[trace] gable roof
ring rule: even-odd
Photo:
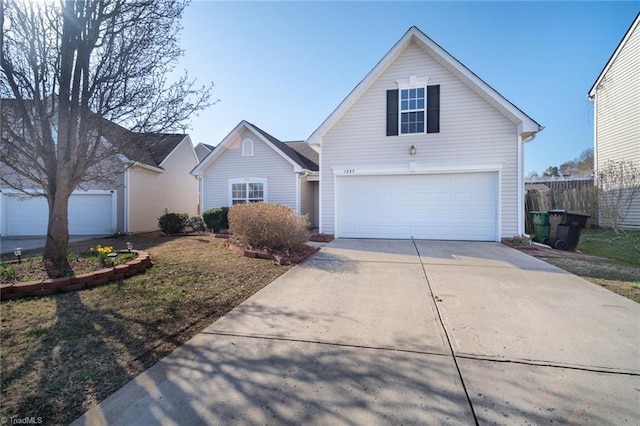
[[[313,171],[317,171],[319,163],[319,152],[318,152],[303,140],[299,141],[284,141],[285,144],[290,147],[303,157],[306,160],[311,162],[311,166],[309,169]]]
[[[214,146],[202,143],[198,143],[194,148],[195,151],[199,162],[203,160],[209,153],[215,149],[215,147]]]
[[[291,144],[283,142],[279,140],[263,130],[243,119],[214,149],[190,172],[194,175],[199,175],[228,148],[228,145],[231,144],[235,136],[244,129],[251,131],[266,144],[271,147],[274,151],[293,166],[295,172],[300,172],[304,170],[315,171],[319,170],[317,162],[307,157],[299,147],[297,151],[294,147],[298,146],[294,142]]]
[[[299,151],[300,149],[296,141],[292,142],[282,142],[256,126],[250,123],[248,123],[252,126],[259,132],[268,139],[284,153],[301,167],[313,171],[318,171],[318,164],[307,157]]]
[[[312,134],[307,140],[308,144],[320,145],[322,138],[381,75],[410,44],[414,43],[420,47],[429,55],[450,71],[497,109],[514,122],[523,125],[521,134],[524,140],[545,128],[542,126],[505,98],[416,27],[412,26],[403,36],[347,96],[338,106]]]
[[[597,78],[588,93],[588,98],[594,98],[596,90],[599,85],[608,71],[616,60],[620,53],[624,48],[631,36],[638,27],[640,23],[640,11],[636,16],[634,20],[614,51]]]
[[[186,134],[145,133],[132,133],[132,138],[140,148],[145,149],[149,154],[145,159],[139,161],[148,165],[156,167],[160,167],[164,161],[173,151],[187,136]]]

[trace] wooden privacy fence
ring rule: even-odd
[[[594,185],[593,179],[582,179],[559,181],[547,181],[525,182],[525,232],[529,234],[534,233],[534,226],[530,211],[545,211],[557,209],[563,209],[573,213],[578,213],[590,215],[591,217],[587,222],[587,228],[598,223],[597,193],[597,189]]]

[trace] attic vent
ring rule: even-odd
[[[254,154],[254,148],[253,141],[250,139],[245,139],[242,144],[242,155],[243,157],[248,156],[253,156]]]

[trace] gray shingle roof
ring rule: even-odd
[[[94,114],[96,120],[94,123],[104,135],[106,139],[118,144],[122,146],[122,152],[129,160],[136,161],[151,166],[161,168],[160,165],[164,160],[187,135],[183,134],[149,133],[140,133],[132,132],[125,128],[111,121]],[[18,107],[18,100],[14,99],[2,99],[3,119],[8,111]]]
[[[145,133],[131,133],[139,146],[144,146],[149,151],[151,159],[156,164],[148,164],[156,167],[160,167],[160,165],[166,158],[182,141],[186,136],[186,134]]]
[[[319,155],[315,160],[308,157],[313,155],[299,145],[301,143],[306,145],[306,142],[296,141],[286,143],[279,140],[253,124],[249,123],[252,126],[273,144],[292,160],[304,169],[312,171],[319,171],[318,163],[319,161]],[[315,152],[311,147],[307,147],[312,151]]]

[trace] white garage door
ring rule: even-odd
[[[92,193],[77,193],[72,195],[69,200],[69,235],[105,235],[115,233],[113,200],[115,196],[115,193],[108,192]],[[8,236],[39,236],[46,235],[48,219],[48,205],[46,199],[40,197],[26,198],[17,194],[9,194],[5,193],[3,197],[4,234]]]
[[[341,176],[337,178],[337,233],[339,237],[363,238],[402,238],[492,241],[497,240],[498,180],[497,172],[475,173],[366,176]]]

